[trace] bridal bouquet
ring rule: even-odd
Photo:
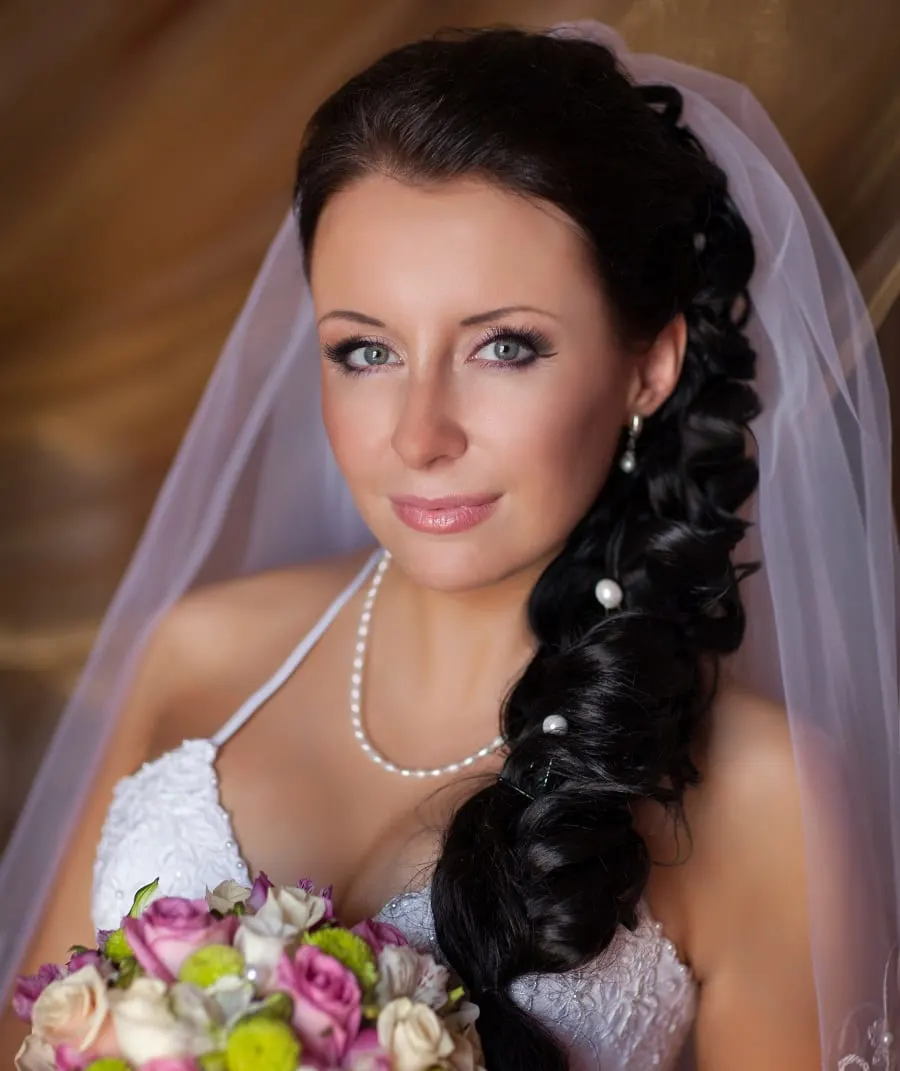
[[[414,951],[395,927],[371,919],[347,930],[335,921],[329,889],[315,895],[310,882],[276,889],[263,873],[250,889],[228,880],[200,900],[155,897],[157,882],[139,891],[120,929],[98,934],[98,948],[75,947],[66,966],[45,965],[37,975],[18,979],[13,1008],[33,1028],[15,1060],[18,1071],[383,1071],[481,1071],[483,1057],[474,1024],[479,1011],[431,956]]]

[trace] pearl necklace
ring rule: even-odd
[[[355,737],[364,753],[375,763],[387,771],[409,778],[438,777],[459,772],[498,750],[505,742],[503,736],[498,736],[488,745],[464,759],[441,767],[421,769],[400,767],[390,761],[373,746],[363,727],[361,714],[362,706],[362,680],[371,614],[381,583],[390,561],[390,552],[384,551],[373,578],[364,603],[357,632],[357,639],[351,679],[350,698],[351,723]]]

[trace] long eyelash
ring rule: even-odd
[[[556,352],[553,348],[550,339],[541,331],[532,327],[505,327],[501,325],[495,325],[488,329],[479,340],[475,347],[477,351],[490,343],[501,339],[514,341],[523,344],[533,351],[533,356],[516,361],[509,362],[505,367],[512,368],[520,368],[532,363],[539,358],[544,358],[554,356]]]
[[[372,336],[356,335],[349,336],[336,343],[322,343],[322,353],[325,358],[339,366],[340,370],[349,375],[366,375],[368,370],[351,367],[347,362],[349,354],[362,346],[382,346],[389,348],[388,341]]]
[[[533,356],[511,362],[503,367],[498,361],[498,367],[521,368],[530,364],[539,358],[553,357],[556,351],[552,347],[551,341],[544,333],[533,327],[506,327],[502,325],[494,325],[484,332],[475,346],[476,352],[492,342],[502,339],[515,341],[526,346],[533,352]],[[387,340],[372,336],[353,334],[336,343],[322,343],[322,353],[325,358],[339,366],[342,371],[349,375],[365,375],[368,370],[351,367],[347,362],[348,355],[360,347],[371,346],[384,346],[390,348]]]

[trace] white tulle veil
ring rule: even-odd
[[[900,902],[900,745],[898,741],[897,546],[891,503],[889,401],[877,346],[862,298],[830,227],[784,141],[746,87],[658,56],[631,54],[614,31],[597,23],[573,23],[555,31],[589,36],[611,46],[636,82],[675,84],[685,97],[684,120],[728,175],[732,193],[754,236],[759,263],[751,287],[755,311],[750,330],[757,351],[763,414],[754,425],[762,473],[749,540],[764,569],[745,586],[749,631],[734,668],[750,686],[785,703],[789,716],[803,798],[812,947],[822,1030],[823,1068],[893,1068],[899,1043],[896,951]],[[160,615],[191,586],[362,546],[370,541],[331,454],[319,412],[318,345],[293,219],[288,216],[275,239],[177,456],[130,567],[109,609],[91,658],[64,713],[0,867],[0,981],[7,989],[39,916],[57,864],[108,740],[143,642]]]

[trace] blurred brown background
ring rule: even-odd
[[[296,148],[306,119],[322,96],[382,51],[443,26],[514,22],[539,26],[570,18],[596,17],[618,26],[633,48],[664,53],[745,80],[772,113],[814,185],[857,272],[880,332],[889,376],[900,384],[900,0],[571,0],[128,0],[0,0],[0,709],[0,845],[11,823],[222,342],[287,203]]]

